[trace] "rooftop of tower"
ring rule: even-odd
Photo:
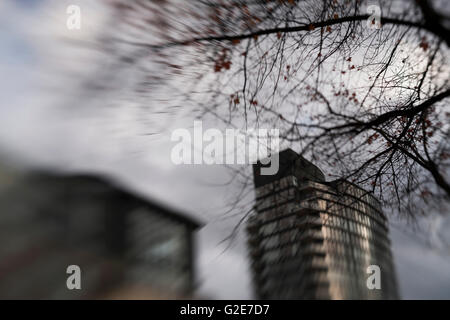
[[[274,175],[260,175],[261,167],[267,167],[258,161],[253,167],[254,179],[255,187],[259,187],[275,181],[287,176],[295,176],[299,181],[306,180],[310,180],[322,182],[325,182],[325,177],[322,171],[315,165],[293,150],[289,148],[279,152],[279,171]]]

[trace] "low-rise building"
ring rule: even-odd
[[[194,232],[200,226],[199,222],[183,213],[160,204],[97,175],[41,173],[2,176],[3,185],[0,195],[0,298],[76,299],[93,298],[174,298],[191,296],[195,286],[194,256],[195,250]],[[81,271],[81,289],[69,290],[65,282],[71,274],[65,273],[69,265],[79,266]]]

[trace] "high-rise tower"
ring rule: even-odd
[[[249,218],[247,229],[256,295],[263,299],[394,299],[398,298],[394,269],[388,235],[387,221],[381,210],[380,203],[372,194],[353,184],[342,180],[326,182],[323,173],[314,165],[290,149],[279,153],[280,168],[276,175],[266,176],[260,174],[261,164],[254,165],[254,180],[256,192],[256,212]],[[381,289],[373,288],[379,274]]]

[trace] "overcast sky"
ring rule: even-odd
[[[132,76],[125,69],[120,75],[124,80],[123,87],[94,96],[79,96],[80,79],[91,77],[107,58],[95,50],[74,48],[67,40],[92,40],[110,26],[107,12],[93,1],[63,1],[1,0],[0,5],[0,89],[0,150],[3,155],[12,155],[28,165],[55,167],[62,170],[103,172],[120,181],[129,188],[184,210],[204,221],[206,226],[198,233],[198,258],[200,294],[206,297],[238,299],[252,298],[244,237],[242,232],[231,245],[220,242],[228,235],[240,217],[224,218],[223,214],[231,200],[236,186],[226,185],[230,171],[220,166],[175,166],[170,160],[170,151],[174,144],[169,139],[171,130],[180,127],[191,128],[194,119],[188,115],[175,118],[162,115],[152,116],[167,129],[155,135],[140,119],[141,112],[127,96],[126,78]],[[402,298],[450,298],[450,244],[438,236],[426,237],[426,233],[404,227],[405,221],[394,221],[390,231]],[[82,9],[82,30],[76,34],[65,29],[67,4],[79,4]],[[450,227],[450,218],[434,218],[421,223],[425,230],[432,229],[435,235],[444,235]]]

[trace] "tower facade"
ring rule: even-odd
[[[253,165],[256,196],[256,211],[249,219],[247,226],[250,257],[252,262],[253,282],[257,297],[263,299],[394,299],[398,297],[387,223],[379,202],[372,194],[353,184],[342,180],[326,182],[323,173],[314,165],[290,149],[279,153],[280,168],[277,174],[272,176],[260,175],[260,164]]]

